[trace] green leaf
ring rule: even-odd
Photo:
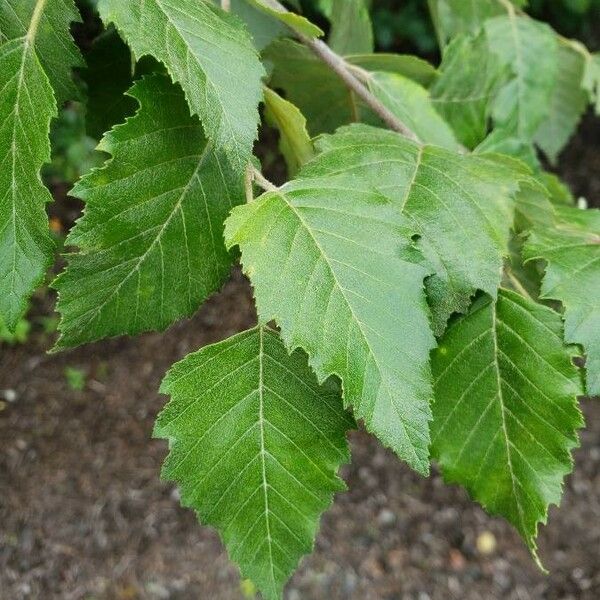
[[[345,56],[345,60],[351,64],[368,71],[382,71],[390,73],[396,73],[412,80],[427,88],[438,76],[437,70],[428,62],[416,56],[409,55],[382,53],[375,53],[373,54],[354,54]]]
[[[546,523],[549,504],[559,504],[564,476],[572,470],[570,450],[578,445],[577,429],[584,424],[575,398],[582,392],[579,374],[572,362],[572,352],[563,343],[561,318],[556,312],[504,289],[495,301],[485,296],[475,302],[469,314],[453,321],[432,358],[435,386],[434,420],[432,424],[432,454],[439,461],[446,482],[462,484],[491,514],[502,515],[517,528],[537,560],[536,541],[538,522]]]
[[[72,78],[72,68],[85,66],[82,57],[69,32],[70,23],[81,21],[73,0],[0,0],[0,40],[13,40],[25,38],[34,19],[34,13],[38,12],[39,21],[31,38],[31,44],[42,69],[52,86],[58,105],[62,105],[67,100],[80,99],[80,93]]]
[[[556,36],[549,26],[526,17],[519,17],[512,12],[506,16],[502,16],[487,20],[484,25],[486,38],[490,49],[499,59],[502,64],[511,69],[513,77],[498,93],[495,104],[493,114],[496,125],[511,131],[519,138],[525,140],[531,140],[549,111],[549,101],[555,88],[558,62],[558,44]]]
[[[435,344],[429,325],[423,282],[428,270],[412,262],[414,253],[407,232],[405,219],[389,200],[345,171],[345,165],[334,157],[322,156],[307,165],[327,170],[326,177],[308,176],[302,171],[299,178],[245,206],[236,207],[226,223],[226,240],[229,246],[240,245],[244,269],[254,286],[258,312],[262,322],[277,321],[288,348],[302,347],[309,354],[309,361],[321,381],[334,374],[342,379],[345,403],[353,406],[355,416],[364,420],[368,429],[420,473],[428,473],[430,397],[429,351]]]
[[[431,99],[435,108],[452,127],[461,143],[471,149],[483,141],[486,136],[492,111],[492,107],[499,85],[503,82],[506,72],[495,55],[488,50],[485,38],[480,34],[476,39],[462,35],[455,38],[444,50],[442,63],[439,69],[440,75],[431,88]]]
[[[459,150],[459,145],[450,127],[434,107],[428,91],[420,85],[401,75],[389,73],[377,72],[371,74],[368,81],[371,92],[396,116],[412,130],[422,142],[434,144],[453,150]]]
[[[545,186],[549,193],[549,198],[554,205],[565,206],[573,206],[576,202],[574,197],[571,191],[567,185],[561,181],[559,177],[555,174],[546,172],[541,172],[538,176],[543,185]]]
[[[46,271],[52,262],[54,245],[50,235],[45,205],[53,199],[39,177],[41,167],[50,160],[49,134],[51,121],[57,114],[56,97],[61,101],[65,95],[76,91],[70,79],[71,67],[78,64],[79,57],[69,37],[69,26],[76,13],[72,4],[53,0],[33,2],[0,0],[0,29],[5,40],[0,47],[0,320],[10,332],[14,330],[27,308],[29,296],[43,280]]]
[[[519,160],[527,165],[534,171],[539,171],[541,166],[536,150],[531,140],[524,140],[517,137],[514,132],[503,128],[496,128],[475,148],[474,153],[481,154],[497,153],[509,156]]]
[[[233,13],[238,15],[245,23],[253,39],[257,50],[261,51],[271,43],[274,39],[290,34],[289,29],[279,20],[250,4],[245,0],[232,0],[231,5],[231,9]],[[220,0],[214,0],[215,4],[220,4]]]
[[[480,288],[494,297],[500,284],[503,259],[508,253],[509,232],[513,221],[514,197],[523,174],[512,165],[502,164],[490,159],[462,155],[432,146],[422,148],[392,132],[361,126],[351,126],[339,130],[335,136],[325,136],[316,144],[324,155],[324,160],[307,164],[306,175],[326,177],[342,170],[354,185],[359,181],[390,200],[410,220],[411,234],[418,237],[418,245],[436,272],[428,281],[429,300],[432,306],[434,331],[442,334],[448,317],[454,312],[464,312],[469,308],[471,296]]]
[[[582,84],[585,90],[589,93],[590,99],[594,104],[596,114],[600,114],[600,54],[596,53],[597,54],[590,55],[586,61],[584,76]]]
[[[259,118],[257,107],[262,95],[261,79],[264,72],[249,34],[240,20],[234,15],[226,13],[205,0],[137,0],[126,2],[119,0],[99,0],[99,10],[105,24],[114,23],[131,47],[136,59],[149,54],[164,63],[174,81],[182,86],[192,113],[200,117],[207,135],[219,149],[224,149],[232,164],[241,174],[250,158]]]
[[[86,201],[85,215],[68,236],[67,244],[80,247],[78,253],[69,255],[68,269],[54,282],[59,294],[58,310],[62,315],[59,349],[106,337],[165,328],[177,319],[192,315],[208,295],[219,289],[230,270],[231,259],[222,242],[223,222],[231,207],[244,199],[243,180],[228,169],[225,154],[205,137],[198,119],[190,116],[183,93],[163,75],[154,75],[137,82],[129,93],[141,104],[137,115],[111,131],[98,147],[113,156],[103,169],[94,171],[78,182],[72,193]]]
[[[280,136],[279,147],[286,161],[289,175],[294,176],[300,167],[310,160],[314,155],[313,145],[306,129],[306,120],[298,108],[267,87],[264,91],[265,107],[265,117],[268,123],[279,130]]]
[[[318,37],[322,36],[324,32],[317,26],[304,17],[295,13],[289,11],[283,7],[279,2],[271,0],[245,0],[260,10],[283,23],[293,30],[304,35],[311,37]]]
[[[87,98],[86,126],[89,135],[98,140],[113,126],[135,112],[137,105],[136,101],[126,94],[132,83],[134,66],[130,52],[127,46],[121,39],[114,28],[110,28],[95,39],[90,50],[86,56],[87,68],[84,72],[83,77],[87,85]]]
[[[502,286],[526,297],[529,297],[538,303],[543,275],[543,271],[538,263],[532,262],[525,262],[523,258],[523,247],[526,240],[521,236],[513,236],[510,241],[510,256],[506,261]]]
[[[331,30],[328,41],[329,46],[336,52],[342,55],[368,53],[372,53],[374,48],[373,29],[368,6],[365,0],[319,0],[318,5],[331,23]]]
[[[430,10],[441,48],[445,46],[448,41],[460,34],[477,34],[486,19],[505,14],[506,10],[498,0],[428,0]]]
[[[554,227],[555,221],[555,212],[547,190],[542,183],[530,177],[527,182],[521,182],[520,190],[516,197],[516,206],[515,231],[520,232],[527,231],[536,226]]]
[[[273,65],[270,86],[284,90],[286,98],[299,108],[306,118],[308,130],[311,136],[335,131],[339,126],[359,121],[375,125],[381,124],[381,120],[357,98],[334,72],[303,45],[291,40],[277,40],[266,49],[262,56]],[[435,69],[425,61],[407,56],[383,54],[347,56],[346,60],[354,65],[367,70],[384,70],[402,75],[426,85],[435,77]]]
[[[486,158],[512,170],[519,179],[519,190],[515,196],[515,218],[514,229],[516,233],[521,233],[539,225],[553,227],[555,222],[555,213],[550,197],[550,193],[537,173],[533,171],[523,162],[505,154],[485,154]]]
[[[354,94],[350,92],[341,79],[326,65],[315,56],[307,47],[292,40],[277,40],[263,52],[263,57],[274,65],[270,81],[270,87],[284,90],[286,98],[300,109],[306,118],[308,130],[312,137],[325,132],[332,132],[341,125],[365,119],[374,124],[380,121],[359,102]]]
[[[546,272],[542,287],[542,298],[560,300],[565,308],[565,334],[568,342],[582,345],[587,354],[587,392],[592,395],[600,395],[600,210],[583,210],[566,206],[562,207],[557,206],[558,224],[555,228],[537,227],[531,234],[525,247],[525,257],[530,260],[537,259],[547,261]]]
[[[555,86],[549,102],[549,112],[542,122],[535,135],[535,142],[552,162],[556,163],[559,154],[568,142],[575,131],[579,122],[587,107],[589,100],[588,94],[582,86],[586,63],[584,55],[568,43],[560,43],[557,58],[558,63]]]
[[[321,513],[329,507],[334,493],[346,488],[335,472],[350,458],[344,434],[354,426],[353,419],[344,412],[338,386],[330,382],[324,386],[318,385],[301,351],[289,355],[277,334],[268,328],[258,327],[189,355],[171,369],[164,381],[160,391],[173,397],[157,420],[154,435],[168,440],[171,451],[163,467],[162,477],[179,482],[183,505],[194,509],[202,522],[218,529],[232,559],[239,564],[243,577],[252,579],[267,600],[280,599],[283,587],[301,557],[312,549]]]

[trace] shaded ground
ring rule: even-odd
[[[236,568],[230,564],[215,533],[198,525],[192,512],[179,507],[175,489],[158,481],[160,464],[166,453],[164,442],[150,440],[153,420],[166,400],[155,391],[168,366],[189,352],[253,324],[254,314],[249,287],[237,274],[220,295],[208,302],[193,320],[174,326],[166,335],[154,334],[96,344],[55,357],[44,354],[50,341],[39,332],[24,347],[0,348],[0,600],[231,600],[243,598]],[[600,402],[586,401],[583,406],[589,426],[583,434],[574,476],[569,477],[561,509],[552,508],[549,526],[541,530],[539,550],[552,575],[544,576],[536,568],[518,537],[504,522],[488,517],[458,488],[444,486],[438,474],[424,481],[361,432],[352,436],[353,463],[343,470],[350,492],[338,496],[335,506],[323,519],[315,553],[305,561],[287,589],[288,600],[511,599],[596,599],[600,597]],[[586,121],[579,137],[566,154],[567,177],[578,194],[600,198],[600,155],[593,142],[600,138],[597,124]],[[64,374],[66,366],[84,369],[88,381],[83,392],[70,389]],[[496,548],[483,549],[492,534]]]
[[[159,466],[166,452],[164,443],[150,440],[153,419],[165,400],[156,393],[161,376],[173,361],[200,346],[223,338],[252,323],[254,317],[249,288],[237,275],[222,294],[210,301],[193,321],[175,326],[166,335],[150,334],[137,339],[112,341],[53,357],[43,354],[43,338],[18,349],[2,350],[0,365],[0,389],[16,391],[16,397],[0,414],[0,596],[1,600],[158,599],[242,599],[237,570],[228,561],[215,532],[198,526],[192,513],[178,506],[176,491],[158,480]],[[588,421],[574,476],[569,480],[562,508],[552,510],[550,525],[541,533],[541,552],[552,574],[547,577],[538,572],[516,534],[503,522],[487,517],[460,489],[444,486],[438,476],[422,480],[364,434],[352,435],[353,463],[343,471],[351,491],[339,496],[333,509],[324,517],[315,555],[306,560],[288,588],[289,600],[358,600],[474,598],[598,598],[600,594],[600,403],[588,401],[584,406]],[[83,393],[69,389],[63,372],[66,366],[86,369],[89,379]],[[497,548],[487,556],[477,550],[477,538],[488,531],[497,539]]]

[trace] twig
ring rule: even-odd
[[[279,190],[276,186],[263,176],[261,172],[253,165],[249,165],[249,169],[251,172],[253,181],[267,192],[271,192]]]
[[[310,37],[296,30],[292,29],[297,39],[309,48],[312,52],[338,75],[349,89],[353,92],[376,114],[384,121],[389,128],[416,142],[421,143],[415,133],[374,96],[355,74],[349,64],[339,55],[329,48],[327,44],[321,40]],[[269,5],[281,12],[290,12],[277,0],[269,0]]]
[[[505,273],[513,286],[520,294],[529,299],[533,300],[532,296],[518,279],[510,267],[507,266],[505,269]]]
[[[254,194],[253,185],[254,179],[253,166],[250,162],[246,168],[244,181],[246,202],[249,203],[254,200]]]
[[[351,91],[352,91],[384,121],[389,128],[397,132],[414,141],[419,142],[419,140],[415,133],[399,119],[371,93],[368,89],[354,74],[350,69],[344,59],[329,48],[322,40],[314,39],[299,33],[296,33],[297,38],[304,44],[312,50],[314,54],[332,69],[342,80]]]

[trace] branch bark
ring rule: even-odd
[[[350,90],[356,94],[367,106],[384,121],[389,128],[416,142],[421,143],[416,134],[374,96],[353,72],[350,65],[339,55],[329,48],[327,44],[321,40],[307,36],[297,31],[292,30],[296,38],[310,49],[313,53],[336,73]],[[268,4],[282,12],[290,12],[277,0],[268,0]]]
[[[249,169],[251,172],[252,180],[260,187],[266,192],[278,191],[278,188],[274,184],[264,177],[260,171],[254,165],[250,165]]]
[[[420,144],[420,141],[414,132],[399,119],[371,93],[368,89],[354,74],[351,69],[343,58],[329,48],[327,44],[321,40],[312,38],[296,32],[296,37],[311,50],[319,58],[326,64],[339,76],[349,89],[353,92],[383,120],[389,128]]]

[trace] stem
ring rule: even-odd
[[[420,142],[416,134],[379,101],[357,77],[354,73],[351,66],[339,55],[330,49],[328,45],[321,40],[309,37],[296,30],[292,30],[299,41],[305,45],[320,59],[338,75],[350,90],[356,94],[367,106],[384,121],[389,128],[420,144]],[[277,0],[269,0],[269,5],[282,12],[290,12]]]
[[[521,283],[512,271],[510,267],[505,268],[505,272],[514,288],[525,297],[533,301],[533,299],[531,295]]]
[[[371,93],[368,89],[354,74],[344,59],[329,48],[322,40],[314,39],[296,32],[297,38],[304,44],[313,51],[313,53],[332,69],[342,80],[350,90],[356,94],[375,113],[384,121],[389,128],[397,132],[414,141],[419,142],[416,134],[399,119]]]
[[[28,30],[26,36],[27,43],[31,43],[35,39],[37,32],[41,19],[47,0],[38,0],[34,9],[31,19],[30,25]]]
[[[245,192],[246,202],[249,203],[254,200],[254,196],[253,183],[254,179],[253,168],[251,164],[249,163],[246,169],[244,178]]]
[[[277,191],[278,190],[277,186],[276,186],[263,176],[261,172],[253,165],[249,165],[249,171],[251,171],[252,178],[255,183],[261,187],[264,191],[269,192]]]

